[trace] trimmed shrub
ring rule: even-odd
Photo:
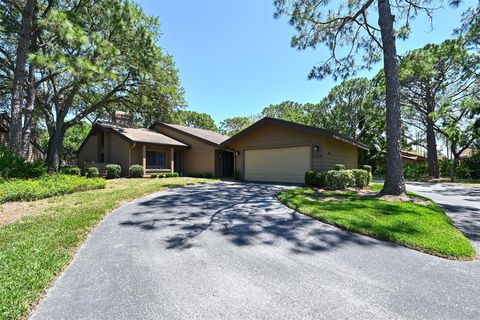
[[[305,184],[310,186],[325,187],[325,182],[326,172],[312,171],[307,171],[305,174]]]
[[[371,183],[372,179],[372,166],[368,165],[363,165],[358,168],[364,170],[368,172],[368,180],[367,185],[369,185]]]
[[[169,172],[165,174],[165,177],[177,177],[180,175],[176,172]]]
[[[345,165],[343,164],[335,164],[335,170],[345,170]]]
[[[109,179],[115,179],[120,177],[121,175],[121,166],[117,164],[107,164],[105,168],[106,168],[106,178]]]
[[[4,146],[0,144],[0,177],[5,179],[16,178],[37,178],[47,174],[47,170],[43,161],[39,161],[29,162],[17,156],[15,152]]]
[[[361,169],[354,169],[350,170],[354,176],[355,182],[355,187],[360,188],[364,188],[369,185],[370,181],[370,174],[368,171]]]
[[[89,167],[86,169],[85,176],[88,178],[97,178],[99,176],[99,172],[97,168],[95,167]]]
[[[158,177],[158,174],[154,173],[150,175],[150,178],[154,179]]]
[[[327,188],[332,190],[343,189],[347,188],[349,186],[354,186],[355,184],[355,178],[351,170],[331,170],[326,173],[325,183]]]
[[[44,177],[37,179],[18,179],[6,180],[0,183],[0,203],[11,201],[31,201],[50,197],[82,191],[105,188],[106,182],[103,178],[88,178],[72,175],[56,174],[54,175],[45,175]]]
[[[68,167],[64,167],[60,169],[60,172],[63,174],[69,175],[80,176],[81,174],[81,170],[79,167],[75,166],[70,166]]]
[[[142,165],[141,165],[136,164],[129,167],[129,176],[133,178],[142,178],[144,174],[144,169]]]

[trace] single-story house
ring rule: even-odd
[[[157,122],[147,129],[135,127],[122,123],[99,121],[94,124],[91,131],[79,149],[78,160],[82,168],[94,165],[104,172],[105,164],[112,163],[121,164],[122,174],[126,175],[130,165],[137,164],[143,165],[145,175],[158,172],[175,171],[185,176],[203,174],[207,174],[217,177],[229,177],[236,173],[241,178],[248,181],[283,182],[303,183],[305,172],[309,170],[324,170],[333,169],[336,163],[342,163],[348,168],[357,168],[358,149],[369,149],[366,145],[328,130],[272,118],[264,118],[231,137],[208,130]]]
[[[39,143],[39,135],[37,131],[33,129],[30,140],[29,147],[26,159],[29,161],[39,161],[45,159],[45,151],[41,147]],[[10,126],[10,116],[6,113],[0,113],[0,144],[1,144],[7,147],[9,146]]]

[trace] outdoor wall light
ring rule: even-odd
[[[222,154],[220,152],[218,155],[218,158],[222,158]]]
[[[236,156],[240,156],[240,151],[236,151],[235,154]]]
[[[318,152],[319,150],[319,146],[318,145],[314,145],[313,150],[315,151],[313,152]]]

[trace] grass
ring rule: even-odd
[[[41,297],[49,286],[69,263],[78,248],[98,222],[102,220],[106,213],[118,206],[121,202],[134,199],[146,194],[171,188],[181,187],[189,184],[213,182],[214,180],[187,178],[167,178],[163,179],[121,179],[108,181],[105,189],[88,191],[65,195],[40,201],[47,201],[46,205],[42,205],[40,211],[0,228],[0,319],[18,319],[24,317]]]
[[[36,179],[17,179],[5,180],[0,182],[0,203],[11,201],[20,201],[18,200],[30,201],[66,194],[82,191],[105,188],[106,182],[104,179],[98,178],[87,178],[79,176],[58,174],[59,175],[49,175]]]
[[[300,212],[319,220],[347,230],[355,232],[378,239],[392,242],[430,254],[446,258],[466,260],[475,258],[476,252],[470,241],[459,231],[455,228],[451,220],[438,205],[429,200],[422,203],[412,202],[388,201],[368,196],[359,195],[356,191],[332,192],[325,192],[307,188],[298,188],[279,192],[278,199],[288,206]],[[383,185],[374,183],[372,190],[379,191]],[[410,197],[416,195],[409,192]]]

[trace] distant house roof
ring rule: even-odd
[[[272,124],[300,130],[319,134],[341,141],[354,145],[362,149],[367,150],[369,149],[367,145],[355,140],[345,136],[339,134],[332,131],[320,128],[297,123],[283,120],[275,118],[265,117],[243,130],[238,133],[222,143],[223,146],[227,145],[252,131],[258,127],[267,124]]]
[[[401,153],[402,158],[417,161],[424,161],[428,158],[424,155],[413,151],[408,151],[402,150]]]
[[[166,145],[171,146],[175,146],[188,147],[188,145],[174,139],[158,132],[150,129],[142,128],[136,128],[126,125],[115,123],[103,121],[97,121],[94,126],[97,126],[104,130],[111,130],[116,133],[124,137],[128,140],[132,142],[136,142],[154,144]]]
[[[472,157],[474,153],[474,149],[472,148],[466,148],[465,150],[461,152],[460,157],[460,158],[465,159],[471,158]]]
[[[158,122],[151,126],[151,128],[157,125],[172,129],[176,131],[184,133],[190,136],[214,145],[219,146],[223,142],[229,138],[229,136],[223,135],[217,132],[209,130],[191,127],[184,126],[175,124],[167,124]]]

